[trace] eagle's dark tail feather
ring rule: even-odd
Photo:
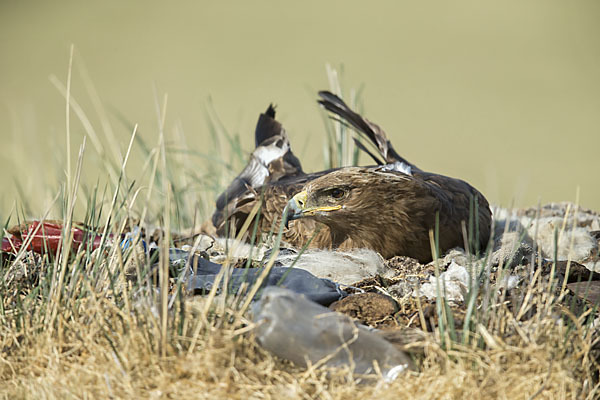
[[[388,165],[397,162],[401,162],[410,166],[414,169],[419,170],[416,166],[405,159],[397,153],[388,139],[384,131],[376,124],[368,120],[352,110],[343,100],[336,95],[328,91],[321,91],[317,94],[321,97],[318,101],[325,109],[339,117],[368,139],[378,149],[381,156]],[[378,159],[363,146],[358,146],[361,150],[365,151],[378,163]]]
[[[270,104],[265,112],[265,113],[260,114],[256,127],[255,132],[255,147],[257,147],[267,139],[273,136],[281,134],[282,126],[275,118],[275,106],[272,104]]]

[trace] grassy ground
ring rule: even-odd
[[[574,309],[563,301],[566,294],[561,282],[535,274],[518,301],[510,301],[484,283],[471,287],[466,302],[472,305],[459,325],[445,301],[436,302],[437,327],[411,346],[419,371],[402,375],[392,383],[360,384],[346,371],[303,370],[274,357],[257,346],[252,335],[252,324],[233,297],[187,297],[178,281],[169,278],[165,259],[159,259],[158,282],[143,279],[153,264],[151,260],[107,242],[94,252],[85,246],[73,251],[67,234],[57,257],[40,257],[22,250],[3,266],[0,290],[0,395],[6,398],[244,398],[507,398],[598,398],[597,332],[594,325],[595,309],[588,307]],[[183,135],[177,144],[166,142],[164,131],[165,99],[157,95],[156,112],[160,135],[157,144],[143,143],[132,125],[129,146],[125,151],[98,146],[99,164],[106,172],[106,186],[80,187],[81,171],[90,144],[85,140],[78,154],[67,153],[64,183],[52,207],[59,209],[65,226],[70,227],[77,214],[98,233],[117,235],[130,228],[136,219],[146,226],[160,225],[166,233],[161,246],[170,246],[170,232],[199,225],[209,213],[214,196],[244,161],[238,139],[225,133],[216,118],[212,117],[213,147],[205,152],[187,152]],[[129,156],[136,145],[144,156],[143,181],[132,182],[125,173]],[[7,225],[19,222],[28,215],[26,204],[15,208]],[[230,147],[232,156],[224,165],[215,162],[222,146]],[[65,89],[67,121],[71,112],[68,80]],[[347,149],[338,154],[338,161],[353,156]],[[483,263],[477,266],[487,280],[491,278]],[[67,143],[71,140],[67,122]],[[77,204],[85,211],[78,214]]]
[[[122,278],[123,267],[114,253],[109,257],[80,254],[64,263],[32,260],[27,256],[3,271],[0,377],[3,383],[0,393],[4,398],[339,398],[508,398],[597,398],[596,332],[590,321],[591,310],[577,316],[550,294],[545,282],[540,279],[529,287],[530,296],[522,309],[516,310],[500,301],[492,301],[490,307],[471,316],[467,340],[451,339],[452,331],[438,329],[412,345],[420,372],[403,374],[394,382],[371,385],[357,384],[347,371],[302,370],[274,357],[257,346],[250,330],[252,326],[231,300],[185,297],[174,287],[170,293],[176,293],[169,314],[165,313],[169,299],[153,289]],[[29,275],[14,276],[15,269]],[[532,316],[523,310],[535,310]]]
[[[86,4],[74,0],[0,1],[0,146],[0,209],[4,216],[16,201],[28,201],[38,217],[65,179],[64,102],[56,81],[65,83],[70,43],[76,45],[71,96],[82,107],[111,158],[114,146],[124,152],[130,132],[119,123],[118,113],[139,124],[139,136],[154,146],[157,136],[153,89],[168,92],[167,139],[173,144],[184,131],[188,148],[204,151],[211,140],[203,113],[209,97],[230,132],[239,132],[244,150],[252,149],[252,130],[257,116],[271,101],[279,106],[277,114],[290,134],[291,143],[308,172],[323,169],[322,128],[315,101],[316,91],[328,87],[323,65],[345,66],[345,80],[357,88],[362,85],[366,116],[386,129],[398,152],[424,169],[463,178],[481,190],[495,205],[525,207],[553,201],[574,201],[577,186],[581,187],[580,202],[585,208],[600,209],[600,186],[595,185],[600,121],[600,75],[596,72],[600,61],[600,3],[596,0],[545,0],[485,2],[470,0],[416,2],[408,0],[380,1],[375,5],[358,0],[306,1],[290,4],[272,0],[242,2],[180,1],[177,5],[153,0],[108,0]],[[81,185],[93,188],[106,175],[96,173],[101,161],[89,139]],[[127,176],[140,182],[143,159],[135,146]],[[72,124],[72,151],[76,153],[87,128],[74,117]],[[99,102],[105,112],[96,113]],[[106,126],[102,114],[112,123]],[[113,134],[104,135],[108,126]]]

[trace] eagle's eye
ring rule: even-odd
[[[335,188],[330,191],[331,198],[332,197],[335,199],[341,199],[344,195],[345,194],[344,190],[337,188]]]

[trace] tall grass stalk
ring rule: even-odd
[[[369,397],[387,398],[486,397],[516,398],[526,396],[578,398],[596,398],[599,386],[594,348],[597,334],[593,324],[596,309],[590,306],[582,312],[557,306],[558,299],[540,268],[532,268],[530,280],[525,283],[523,298],[511,309],[506,303],[501,283],[512,260],[491,270],[491,248],[477,249],[477,221],[471,219],[462,227],[469,264],[469,285],[466,289],[462,330],[457,328],[456,305],[446,300],[439,255],[439,223],[429,235],[437,280],[435,312],[438,323],[434,335],[423,334],[420,372],[400,376],[395,382],[377,387],[357,385],[346,372],[316,370],[302,371],[263,351],[253,339],[247,311],[275,263],[282,237],[283,221],[273,227],[273,252],[254,285],[245,289],[245,295],[230,292],[228,283],[236,242],[232,246],[211,290],[204,298],[186,295],[182,281],[169,270],[168,258],[172,227],[196,225],[196,218],[207,218],[214,197],[246,158],[234,135],[220,142],[225,124],[211,119],[214,147],[233,155],[228,162],[217,164],[210,152],[186,151],[183,131],[177,126],[174,141],[167,128],[166,99],[156,99],[157,141],[143,140],[135,124],[128,125],[129,142],[126,152],[119,148],[109,128],[84,127],[93,145],[86,149],[85,137],[74,169],[66,168],[67,183],[41,218],[47,219],[58,202],[63,216],[63,239],[58,257],[37,256],[27,251],[34,235],[27,237],[19,253],[0,269],[0,377],[0,398],[113,397],[125,398],[156,397],[255,397],[257,392],[266,397],[330,398]],[[163,228],[160,259],[156,260],[142,250],[139,235],[127,251],[120,246],[122,233],[133,226],[134,222],[149,230],[153,223]],[[85,193],[80,185],[84,153],[98,151],[103,170],[113,171],[107,190],[98,184]],[[85,224],[92,231],[82,246],[73,249],[71,228],[77,219],[74,205],[78,198],[86,201]],[[340,131],[332,130],[330,162],[354,162]],[[258,246],[261,242],[256,223],[261,211],[257,204],[237,234],[237,239],[248,237]],[[137,149],[145,157],[142,186],[126,175],[126,165]],[[91,121],[71,97],[70,73],[63,91],[68,107],[83,121]],[[10,215],[20,224],[28,215],[19,204]],[[420,327],[428,331],[426,318],[417,297]],[[192,161],[205,164],[211,174],[197,174],[202,167],[187,165]],[[99,250],[90,250],[95,234],[103,236]],[[569,227],[565,221],[555,240],[560,244]],[[100,102],[94,106],[98,114],[104,114]],[[192,253],[198,248],[201,239],[195,238]],[[559,288],[561,296],[566,292],[564,280]],[[73,137],[68,135],[67,155]],[[534,266],[542,261],[538,258],[530,260]],[[109,151],[103,147],[106,141],[112,144]]]
[[[330,118],[328,114],[323,112],[322,116],[327,136],[327,142],[324,146],[323,151],[326,169],[350,166],[354,166],[358,164],[360,150],[354,143],[352,130],[339,120]],[[350,89],[348,95],[344,97],[344,92],[342,88],[341,76],[343,71],[339,72],[329,64],[325,64],[330,91],[342,98],[348,97],[348,104],[352,109],[360,111],[360,90]],[[360,141],[360,135],[355,138]]]

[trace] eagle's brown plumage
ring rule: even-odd
[[[291,202],[301,215],[307,213],[309,217],[330,227],[330,245],[335,248],[346,249],[367,247],[377,251],[385,258],[401,255],[406,255],[424,262],[432,259],[429,232],[436,227],[436,213],[439,213],[439,247],[444,251],[454,247],[463,246],[462,221],[468,225],[471,199],[477,199],[480,212],[479,228],[482,235],[480,243],[484,247],[489,237],[490,221],[489,207],[485,199],[472,187],[463,181],[436,174],[417,171],[410,175],[401,172],[387,171],[382,167],[372,168],[351,167],[338,170],[308,182],[301,193],[306,193],[298,207],[296,197]],[[341,206],[338,210],[324,211],[319,209],[332,209]]]
[[[350,167],[310,174],[303,173],[300,163],[291,151],[286,132],[274,118],[275,113],[272,107],[260,116],[256,129],[257,146],[247,166],[217,201],[217,207],[212,220],[219,234],[232,234],[239,229],[258,201],[262,205],[258,228],[260,232],[266,233],[277,229],[285,207],[289,203],[289,224],[283,233],[283,239],[293,246],[302,247],[312,236],[311,247],[348,249],[357,248],[369,248],[377,251],[385,258],[401,255],[409,256],[424,262],[432,259],[429,232],[435,229],[437,213],[439,220],[439,247],[442,252],[464,244],[462,224],[469,226],[470,215],[474,215],[478,233],[477,248],[484,249],[489,239],[491,224],[491,213],[485,197],[465,181],[423,171],[397,154],[381,128],[354,112],[338,97],[328,92],[321,92],[319,103],[353,127],[375,146],[378,154],[368,153],[381,165],[372,167]]]

